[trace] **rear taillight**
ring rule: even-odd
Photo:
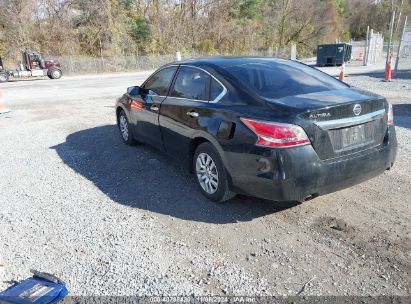
[[[262,121],[241,118],[241,121],[249,128],[258,136],[257,145],[281,148],[282,147],[291,147],[309,144],[309,140],[306,134],[302,128],[296,125],[278,123]]]
[[[393,107],[391,103],[388,103],[388,107],[387,124],[389,125],[393,125],[394,123]]]

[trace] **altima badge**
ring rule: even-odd
[[[310,114],[309,118],[311,119],[322,118],[326,118],[331,117],[331,115],[328,111],[327,113],[320,113]]]
[[[362,108],[360,104],[355,104],[357,105],[354,105],[353,109],[353,113],[357,116],[361,114]]]

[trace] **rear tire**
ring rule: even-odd
[[[58,79],[62,77],[62,71],[58,69],[50,69],[47,74],[47,76],[51,79]]]
[[[214,202],[223,202],[235,196],[234,192],[230,191],[228,184],[228,177],[223,163],[219,154],[212,144],[206,142],[199,145],[194,153],[193,162],[194,175],[200,190],[205,197]]]
[[[127,117],[124,111],[125,110],[121,110],[118,117],[118,125],[121,137],[124,143],[128,145],[132,145],[135,144],[135,140],[133,136],[132,130]]]
[[[4,72],[1,72],[0,75],[0,83],[8,82],[9,78],[9,77],[8,73]]]

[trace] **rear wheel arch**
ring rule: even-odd
[[[199,132],[194,133],[191,143],[197,143],[201,144],[203,140],[204,141],[210,142],[217,151],[219,153],[224,165],[227,167],[227,163],[225,157],[224,151],[218,140],[212,135],[208,133],[203,131],[199,131]],[[192,157],[195,150],[198,145],[193,148],[193,151],[190,150],[190,156]],[[190,147],[191,149],[191,144]]]
[[[193,160],[194,154],[198,146],[205,142],[210,142],[210,141],[203,137],[196,137],[190,142],[189,151],[189,160],[188,158],[189,164],[189,169],[192,173],[194,171],[193,164]]]

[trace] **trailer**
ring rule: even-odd
[[[7,70],[4,66],[0,56],[0,82],[7,82],[11,77],[15,78],[28,77],[38,77],[47,76],[51,79],[59,79],[63,75],[60,63],[57,60],[43,59],[39,53],[27,49],[22,51],[22,61],[18,63],[17,69],[13,70]]]

